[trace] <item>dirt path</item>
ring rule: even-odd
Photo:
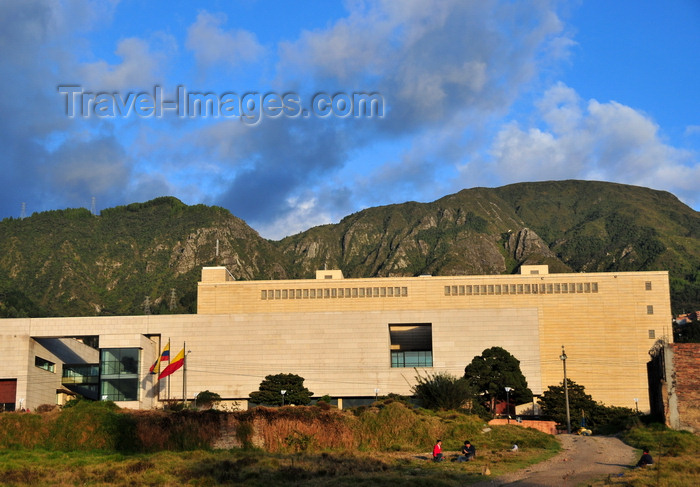
[[[620,473],[637,461],[634,449],[626,445],[617,438],[607,437],[564,435],[558,435],[562,445],[562,452],[548,460],[519,471],[472,485],[479,487],[493,486],[536,487],[554,486],[559,487],[573,487],[588,481],[602,478],[610,474]]]

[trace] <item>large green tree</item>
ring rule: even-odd
[[[259,386],[259,390],[249,393],[251,401],[258,404],[273,405],[291,404],[300,405],[308,405],[314,393],[310,391],[303,385],[304,379],[296,374],[277,374],[266,376]],[[281,391],[285,390],[284,399]]]
[[[483,351],[481,355],[474,357],[470,364],[465,367],[464,379],[482,395],[492,411],[494,411],[496,401],[505,401],[509,395],[511,402],[520,403],[531,401],[533,395],[528,386],[527,381],[520,368],[520,362],[506,350],[500,347],[492,347]],[[512,389],[509,394],[505,391],[507,386]]]
[[[623,430],[638,420],[638,413],[629,408],[614,406],[607,406],[594,400],[591,395],[587,394],[583,385],[578,384],[567,378],[567,385],[569,400],[569,409],[571,425],[573,431],[583,426],[594,431],[594,433],[611,434]],[[543,415],[557,422],[559,428],[566,429],[566,402],[563,382],[555,386],[549,386],[540,399]]]
[[[583,417],[586,417],[586,426],[590,427],[590,423],[596,412],[598,405],[589,394],[585,393],[585,387],[567,378],[567,387],[569,399],[569,408],[572,428],[579,426]],[[543,414],[548,417],[557,422],[560,427],[566,427],[566,409],[563,382],[555,386],[550,386],[542,395],[539,402],[541,406]]]

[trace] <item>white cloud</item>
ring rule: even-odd
[[[281,43],[279,73],[289,77],[298,72],[300,77],[314,75],[319,83],[336,83],[340,86],[358,86],[380,91],[389,102],[394,116],[386,127],[391,130],[410,130],[414,127],[438,123],[444,124],[464,110],[485,113],[506,109],[518,94],[523,84],[536,75],[538,66],[550,58],[541,56],[543,50],[551,51],[549,44],[563,36],[563,25],[555,13],[546,2],[530,5],[494,1],[478,2],[464,2],[460,0],[441,0],[426,8],[423,2],[408,1],[404,2],[384,1],[369,3],[360,2],[350,3],[350,14],[326,29],[302,32],[298,41]],[[558,57],[569,43],[558,40]]]
[[[220,27],[227,21],[226,15],[200,12],[195,22],[189,27],[187,32],[186,47],[193,51],[198,65],[203,68],[210,68],[218,65],[231,67],[244,63],[256,61],[265,54],[265,49],[257,40],[256,35],[248,31],[235,29],[227,31]]]
[[[287,210],[280,216],[271,221],[259,224],[255,227],[259,234],[265,238],[275,240],[307,230],[311,227],[329,223],[333,219],[330,213],[322,210],[316,197],[310,197],[306,199],[303,197],[292,197],[287,200]]]
[[[165,53],[152,51],[148,42],[138,38],[128,38],[120,41],[114,53],[122,59],[121,63],[113,65],[103,60],[81,65],[79,69],[83,82],[83,86],[90,90],[99,91],[108,91],[150,87],[162,80],[161,68],[167,59]]]
[[[489,170],[502,182],[509,182],[570,178],[603,180],[644,186],[671,191],[692,206],[700,202],[695,185],[700,178],[700,165],[697,154],[668,145],[659,132],[659,127],[645,114],[614,101],[604,103],[594,100],[584,103],[572,89],[560,83],[548,90],[536,104],[541,118],[545,123],[545,128],[530,127],[525,129],[517,122],[508,123],[501,128],[491,147]]]

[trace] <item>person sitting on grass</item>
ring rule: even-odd
[[[442,440],[438,439],[433,449],[433,461],[436,462],[440,462],[444,460],[444,458],[442,452]]]
[[[653,460],[649,452],[649,448],[643,448],[643,453],[641,457],[636,466],[637,467],[644,467],[648,465],[653,465]]]
[[[476,455],[475,447],[471,444],[469,440],[465,441],[461,451],[461,455],[458,458],[458,462],[463,462],[470,461],[474,459]]]

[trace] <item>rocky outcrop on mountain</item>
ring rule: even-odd
[[[533,231],[528,228],[523,228],[515,232],[509,232],[509,236],[506,242],[506,249],[516,261],[523,262],[530,256],[535,255],[546,257],[556,258],[556,255],[551,251],[546,243]]]

